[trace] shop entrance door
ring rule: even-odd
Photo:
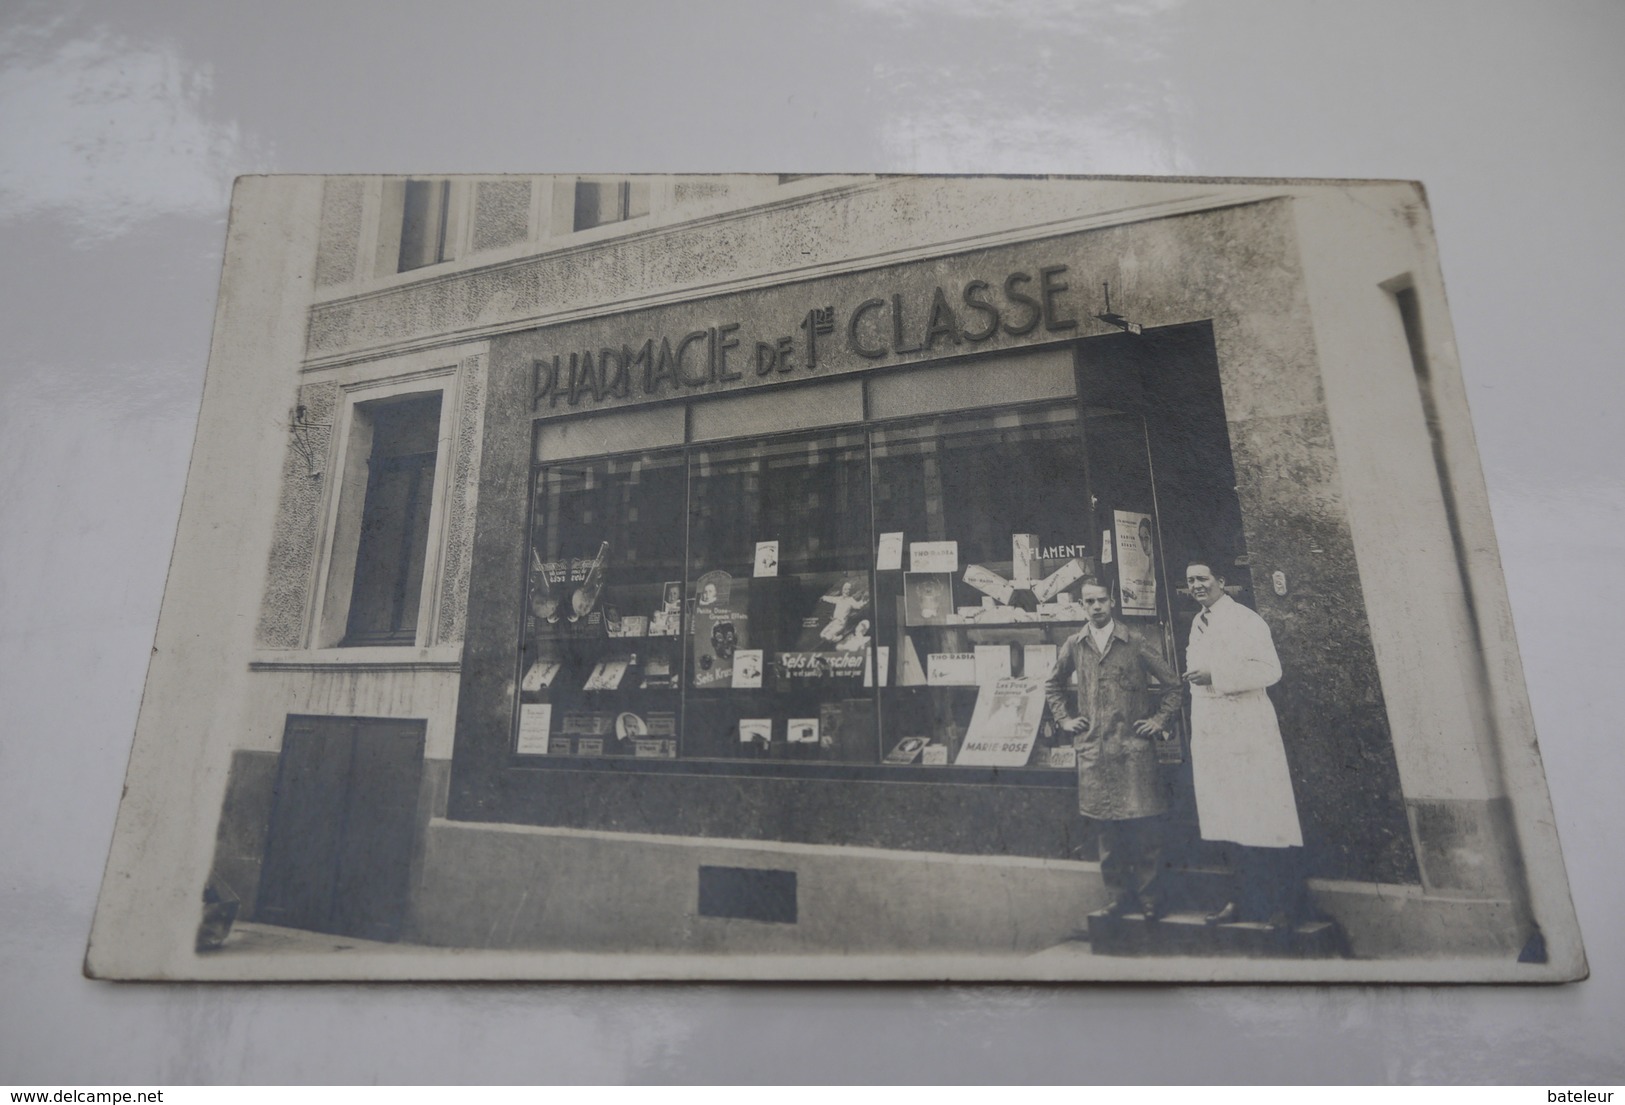
[[[383,719],[290,715],[287,719],[262,870],[256,918],[269,923],[378,940],[398,940],[405,920],[426,727],[424,720]]]
[[[1095,536],[1101,543],[1101,579],[1112,589],[1121,621],[1162,644],[1165,656],[1181,674],[1185,669],[1184,651],[1198,606],[1183,589],[1187,558],[1209,558],[1239,602],[1252,607],[1251,579],[1216,352],[1210,323],[1198,323],[1084,340],[1077,347],[1078,381]],[[1198,870],[1217,865],[1198,835],[1188,755],[1188,714],[1182,713],[1180,738],[1185,744],[1184,763],[1169,769],[1172,798],[1168,842],[1175,867]]]

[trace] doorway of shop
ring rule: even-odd
[[[287,718],[273,797],[255,920],[291,927],[385,941],[399,940],[405,927],[426,730],[425,720],[291,715]]]
[[[1121,621],[1162,645],[1164,656],[1181,674],[1185,669],[1184,651],[1198,606],[1183,586],[1187,558],[1210,559],[1238,603],[1253,607],[1252,583],[1212,326],[1203,322],[1086,339],[1077,346],[1078,383],[1094,529],[1101,541],[1101,580],[1112,589]],[[1164,860],[1187,875],[1180,886],[1167,888],[1173,898],[1204,899],[1208,874],[1223,867],[1222,856],[1199,838],[1188,754],[1188,716],[1180,717],[1180,763],[1166,765],[1171,801]]]

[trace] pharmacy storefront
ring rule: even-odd
[[[1079,872],[1094,855],[1092,828],[1076,811],[1075,753],[1045,711],[1042,689],[1062,643],[1084,623],[1079,588],[1094,579],[1110,589],[1121,622],[1180,670],[1196,603],[1181,591],[1187,558],[1206,558],[1271,626],[1286,674],[1275,690],[1313,875],[1322,880],[1415,886],[1420,876],[1370,629],[1339,478],[1289,199],[786,278],[492,338],[470,593],[448,806],[429,826],[415,925],[420,940],[454,945],[713,951],[1046,946],[1073,929],[1099,893]],[[1195,834],[1184,718],[1161,743],[1177,865],[1196,889],[1217,861]]]

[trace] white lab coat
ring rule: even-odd
[[[1265,847],[1299,846],[1303,842],[1290,775],[1275,711],[1265,689],[1280,680],[1282,671],[1268,625],[1254,612],[1225,595],[1211,607],[1205,629],[1199,618],[1193,622],[1187,653],[1187,670],[1205,669],[1212,673],[1212,685],[1191,687],[1191,760],[1201,837]]]

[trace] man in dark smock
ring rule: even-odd
[[[1045,690],[1051,713],[1062,731],[1072,736],[1077,755],[1079,812],[1098,822],[1101,875],[1110,896],[1107,913],[1140,912],[1153,919],[1162,912],[1155,885],[1161,857],[1161,815],[1167,810],[1167,799],[1157,760],[1156,742],[1179,709],[1182,697],[1181,681],[1161,655],[1113,618],[1111,596],[1104,586],[1088,580],[1079,591],[1090,622],[1063,644]],[[1161,685],[1160,703],[1151,692],[1152,682]],[[1068,686],[1074,672],[1078,678],[1077,687]]]

